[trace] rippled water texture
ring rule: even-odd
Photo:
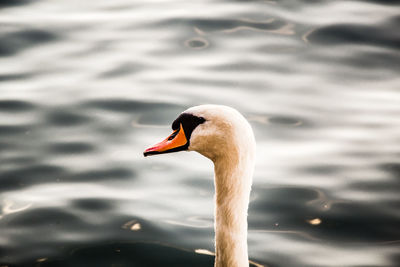
[[[66,1],[7,0],[0,3],[0,266],[213,266],[213,171],[211,162],[195,153],[180,153],[148,158],[142,156],[143,149],[170,134],[170,124],[180,112],[193,105],[211,103],[230,105],[241,111],[253,126],[258,144],[258,157],[249,212],[249,255],[255,266],[282,267],[349,266],[400,267],[400,30],[399,1],[296,1],[292,0],[272,1]]]

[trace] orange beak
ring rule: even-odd
[[[180,124],[180,128],[176,130],[169,136],[164,140],[156,144],[149,148],[148,148],[144,151],[144,155],[145,157],[151,155],[166,153],[175,152],[186,149],[185,145],[186,146],[188,142],[185,133],[183,129],[182,124]]]

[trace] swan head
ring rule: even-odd
[[[255,145],[254,136],[251,127],[245,118],[236,110],[230,107],[219,105],[200,105],[188,109],[179,115],[172,124],[172,128],[173,132],[167,138],[144,151],[144,156],[182,151],[196,151],[214,161],[221,157],[233,154],[238,154],[240,149],[252,149]]]

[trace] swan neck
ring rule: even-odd
[[[214,161],[215,171],[215,186],[216,190],[215,201],[215,240],[216,252],[215,267],[248,267],[247,232],[247,213],[252,180],[253,168],[254,170],[252,158],[247,155],[240,155],[238,154],[227,157],[222,157]]]

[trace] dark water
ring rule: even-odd
[[[380,266],[391,267],[400,266],[400,17],[398,1],[126,1],[48,1],[10,0],[0,2],[0,266],[213,266],[213,208],[212,163],[195,153],[180,153],[144,159],[142,153],[144,148],[169,134],[169,125],[180,112],[193,105],[215,103],[237,107],[248,119],[254,128],[258,144],[258,158],[249,213],[249,253],[251,260],[263,266]]]

